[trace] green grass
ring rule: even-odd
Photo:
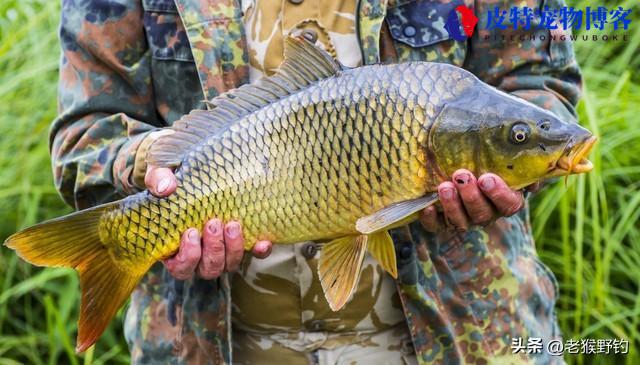
[[[640,364],[640,286],[640,127],[640,22],[635,1],[627,1],[619,4],[635,11],[628,42],[606,43],[578,42],[575,46],[585,77],[584,97],[579,107],[581,121],[602,138],[592,156],[597,169],[588,175],[570,178],[567,187],[562,181],[548,188],[534,199],[533,224],[539,253],[559,279],[560,297],[557,307],[561,327],[565,338],[622,338],[630,341],[632,351],[627,357],[601,356],[596,359],[577,356],[566,356],[568,363]],[[36,0],[3,0],[0,4],[0,241],[20,228],[69,211],[58,196],[53,186],[47,145],[49,124],[56,114],[56,89],[58,48],[56,36],[59,6],[58,1]],[[78,357],[73,352],[79,297],[77,276],[71,271],[62,269],[38,269],[22,262],[10,251],[2,248],[0,252],[0,364],[79,364],[128,363],[128,355],[122,335],[121,319],[114,321],[94,350]],[[571,4],[577,8],[603,3],[589,0]]]
[[[59,1],[38,0],[0,1],[0,242],[19,228],[71,211],[57,194],[53,184],[48,149],[48,128],[56,113],[56,86],[59,54],[57,36]],[[97,364],[128,363],[128,353],[122,334],[122,320],[115,320],[94,351],[79,357],[74,354],[76,323],[78,315],[79,292],[77,276],[72,270],[61,269],[41,270],[24,263],[3,246],[0,257],[0,364]]]

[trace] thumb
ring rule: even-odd
[[[168,196],[174,192],[177,186],[177,180],[172,170],[166,167],[159,167],[148,165],[144,181],[147,189],[156,197],[164,197]]]

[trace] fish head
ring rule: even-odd
[[[552,177],[589,172],[594,167],[586,157],[598,139],[591,132],[571,120],[564,120],[552,113],[524,100],[515,97],[483,84],[478,83],[473,89],[444,105],[431,129],[429,136],[429,145],[440,171],[446,176],[450,176],[456,170],[462,168],[468,169],[478,176],[484,173],[491,172],[503,178],[508,185],[516,189],[527,186],[537,181]]]

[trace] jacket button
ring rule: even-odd
[[[408,37],[412,37],[415,36],[416,32],[416,31],[415,27],[411,26],[412,25],[407,25],[404,29],[404,35]]]
[[[290,3],[297,5],[303,2],[303,0],[289,0]]]
[[[316,31],[309,29],[304,29],[301,34],[305,39],[311,43],[316,43],[318,36]]]
[[[309,323],[309,329],[316,332],[324,330],[325,326],[325,322],[322,320],[314,320]]]
[[[400,257],[403,259],[408,259],[411,257],[412,253],[412,245],[409,243],[404,243],[400,249]]]
[[[309,242],[311,243],[306,243],[301,249],[302,254],[306,259],[310,259],[314,258],[318,250],[318,245],[314,242]]]

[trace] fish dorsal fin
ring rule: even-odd
[[[150,148],[147,157],[147,162],[155,166],[172,167],[179,166],[184,157],[191,148],[241,118],[267,105],[307,87],[311,84],[323,79],[337,75],[342,68],[339,63],[323,50],[318,48],[301,37],[288,37],[285,42],[284,61],[272,76],[263,78],[252,84],[248,84],[229,91],[207,102],[210,110],[196,110],[178,120],[171,128],[175,133],[165,135],[154,142]]]

